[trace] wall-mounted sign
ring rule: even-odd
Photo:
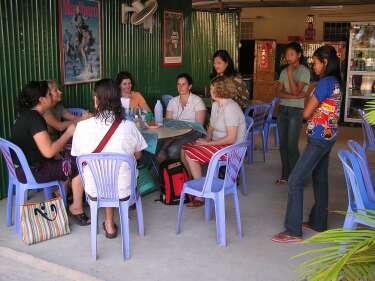
[[[98,1],[92,0],[59,0],[59,21],[60,43],[60,52],[61,82],[64,84],[72,84],[96,81],[101,78],[101,66],[102,62],[101,55],[101,41],[100,18],[100,6]]]

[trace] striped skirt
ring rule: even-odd
[[[190,159],[197,162],[202,165],[209,163],[211,158],[216,152],[225,147],[229,145],[201,145],[193,143],[187,143],[182,146],[182,148],[185,152],[185,156]],[[226,155],[223,155],[220,160],[224,160],[226,159]]]

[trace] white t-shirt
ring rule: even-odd
[[[103,123],[105,122],[93,117],[86,120],[80,121],[77,126],[73,136],[71,155],[76,156],[93,152],[109,129],[112,123]],[[102,151],[102,152],[125,153],[132,155],[137,152],[147,148],[147,144],[143,137],[132,121],[123,121],[116,130]],[[130,195],[131,191],[130,182],[130,172],[127,164],[123,163],[120,168],[118,182],[119,198],[124,198]],[[90,170],[85,166],[83,171],[85,180],[85,190],[90,196],[95,197],[97,196],[96,186]]]
[[[181,103],[180,102],[180,96],[173,97],[169,102],[166,110],[172,112],[173,119],[191,122],[196,122],[195,116],[196,112],[206,110],[205,104],[204,103],[202,99],[198,96],[194,94],[190,93],[188,99],[187,103],[185,107],[182,107]]]
[[[246,132],[246,123],[244,114],[240,107],[236,102],[230,99],[221,107],[217,102],[213,102],[212,107],[210,121],[210,125],[213,129],[213,134],[212,139],[215,140],[225,137],[227,134],[227,127],[238,127],[237,134],[237,138],[236,143],[244,141],[244,139]]]

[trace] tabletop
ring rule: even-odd
[[[151,133],[158,134],[158,139],[164,139],[176,137],[184,135],[192,131],[192,128],[183,128],[179,129],[175,128],[171,128],[162,126],[156,129],[146,129],[142,130],[142,133]]]

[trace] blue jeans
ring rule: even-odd
[[[302,125],[303,117],[303,108],[298,108],[286,106],[281,106],[278,113],[277,122],[280,144],[280,154],[282,166],[282,172],[281,179],[288,179],[289,176],[298,160],[299,156],[299,152],[298,145],[300,133]]]
[[[288,180],[288,198],[287,209],[285,219],[285,228],[289,235],[298,236],[302,236],[303,208],[303,195],[305,182],[312,172],[313,187],[315,202],[310,214],[308,223],[317,231],[322,231],[327,229],[328,208],[328,177],[329,155],[335,141],[327,141],[310,138],[308,138],[308,142],[302,154],[298,160]]]

